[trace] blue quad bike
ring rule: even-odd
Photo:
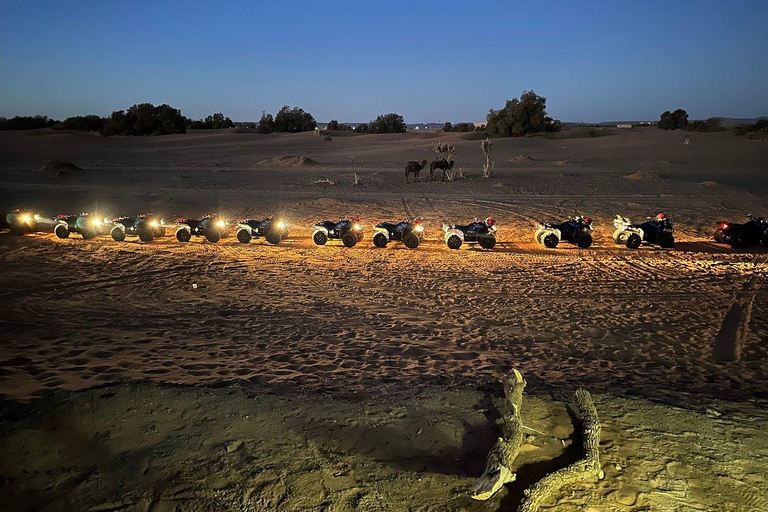
[[[443,224],[444,238],[445,242],[449,249],[455,250],[459,249],[464,242],[471,243],[478,243],[483,249],[492,249],[496,243],[497,222],[492,217],[488,217],[484,221],[476,220],[470,224],[464,225],[450,224],[452,225]]]
[[[111,222],[108,218],[101,218],[97,214],[87,213],[82,213],[78,215],[73,215],[63,214],[56,217],[55,220],[54,232],[58,238],[66,239],[72,234],[80,234],[84,240],[88,240],[109,233]]]
[[[317,245],[324,245],[330,240],[341,240],[344,246],[351,247],[362,241],[364,236],[360,216],[354,216],[349,218],[343,218],[338,221],[322,221],[314,224],[313,242]]]
[[[755,217],[749,214],[747,222],[739,224],[724,221],[720,222],[714,236],[715,241],[719,243],[726,243],[735,248],[741,248],[758,245],[768,246],[768,223],[763,217]]]
[[[262,220],[250,219],[241,219],[237,221],[237,226],[236,237],[239,242],[245,244],[249,243],[252,238],[264,237],[269,243],[274,245],[278,244],[289,236],[288,223],[284,220],[268,217]]]
[[[556,248],[560,241],[568,242],[576,245],[580,248],[588,248],[592,245],[593,239],[592,233],[593,231],[592,221],[589,217],[576,216],[560,224],[540,223],[535,233],[534,237],[537,243],[542,244],[548,248]]]
[[[193,236],[198,237],[204,237],[209,243],[216,243],[222,238],[228,236],[228,230],[229,224],[226,219],[225,219],[212,214],[204,216],[200,219],[180,218],[176,219],[175,225],[176,229],[175,235],[177,240],[182,243],[189,242]]]
[[[375,233],[372,240],[375,246],[381,248],[386,247],[390,241],[400,241],[409,249],[417,248],[423,238],[424,230],[423,219],[419,217],[413,220],[406,219],[398,223],[390,223],[384,222],[378,223],[373,226]]]
[[[653,217],[649,217],[646,221],[639,224],[634,223],[628,218],[618,215],[614,222],[615,230],[613,234],[613,239],[616,244],[622,244],[631,249],[637,249],[643,242],[665,248],[670,248],[674,247],[674,239],[672,223],[666,213],[660,213]]]
[[[156,238],[159,238],[165,235],[165,223],[163,219],[158,216],[151,214],[142,214],[135,216],[120,216],[113,219],[110,234],[113,239],[118,242],[124,241],[129,236],[137,236],[142,242],[149,242]]]
[[[18,236],[28,233],[35,233],[40,231],[42,220],[40,216],[27,210],[14,209],[9,214],[0,214],[0,231],[7,229],[11,235]]]

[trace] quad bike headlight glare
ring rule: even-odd
[[[159,222],[154,220],[150,222],[150,226],[153,227],[159,227]]]
[[[282,221],[279,221],[277,224],[278,228],[280,229],[284,229],[286,227],[286,223]]]
[[[95,217],[92,221],[93,224],[96,225],[101,225],[102,223],[102,221],[100,219],[96,218]]]
[[[419,232],[423,232],[424,231],[424,227],[422,225],[418,225],[415,227],[415,231]]]
[[[218,225],[216,226],[222,228],[226,227],[226,222],[222,220],[218,221],[217,221],[216,225]]]
[[[40,216],[37,214],[36,213],[33,217],[35,221],[36,221],[40,220]]]
[[[30,215],[23,215],[21,218],[22,222],[25,223],[29,223],[32,219]]]
[[[358,224],[354,224],[353,228],[356,230],[362,230],[362,225]]]

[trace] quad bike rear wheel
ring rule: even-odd
[[[143,242],[151,242],[154,238],[154,237],[151,231],[146,229],[139,229],[138,231],[138,235],[139,239]]]
[[[191,239],[191,231],[187,229],[181,228],[183,229],[179,229],[176,233],[176,237],[179,242],[185,243],[190,241]]]
[[[577,236],[576,243],[579,248],[585,249],[590,247],[593,241],[592,236],[588,233],[582,233]]]
[[[388,239],[386,235],[382,233],[376,233],[373,237],[373,242],[376,247],[382,248],[386,247],[388,243]]]
[[[221,233],[217,230],[207,230],[205,233],[205,237],[208,242],[213,243],[217,243],[221,238]]]
[[[342,237],[342,241],[343,245],[349,248],[354,247],[358,242],[358,238],[355,233],[350,232],[346,232]]]
[[[725,243],[726,241],[724,237],[724,230],[722,229],[717,229],[714,234],[714,238],[715,242],[720,243]]]
[[[321,231],[316,231],[313,236],[313,242],[317,245],[325,245],[327,242],[328,238],[325,232]]]
[[[674,247],[674,237],[671,233],[663,232],[659,237],[659,246],[663,248],[670,248]]]
[[[642,240],[640,236],[636,233],[632,233],[626,237],[625,246],[631,249],[636,249],[640,247]]]
[[[495,237],[491,236],[486,236],[481,238],[480,238],[478,242],[481,247],[485,249],[491,249],[495,246],[496,242],[496,241]]]
[[[58,238],[64,239],[69,237],[70,232],[67,226],[63,224],[59,224],[55,227],[54,232]]]
[[[277,230],[269,230],[266,235],[266,239],[270,244],[275,245],[279,244],[282,238],[280,232]]]
[[[246,229],[241,229],[237,231],[236,236],[237,240],[241,243],[246,244],[250,242],[252,238],[252,234]]]
[[[557,235],[553,233],[551,233],[544,236],[543,241],[544,247],[552,249],[556,248],[559,243],[559,239]]]
[[[534,237],[535,241],[537,244],[541,244],[542,243],[541,238],[543,231],[539,229],[535,232]]]
[[[124,230],[120,227],[116,226],[111,230],[110,234],[113,240],[117,242],[121,242],[125,240],[126,236],[126,234]]]
[[[83,239],[86,240],[90,240],[95,238],[96,237],[96,233],[94,230],[90,229],[83,229],[81,233]]]
[[[460,248],[462,244],[462,238],[455,234],[453,234],[448,237],[446,243],[449,249],[456,250]]]
[[[413,233],[409,233],[404,237],[403,242],[406,247],[410,249],[414,249],[417,248],[420,242],[418,237],[414,234]]]
[[[24,234],[25,233],[25,229],[21,226],[16,224],[11,225],[11,226],[9,230],[9,234],[13,236],[20,236]]]

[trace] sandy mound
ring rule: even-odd
[[[626,175],[625,178],[632,181],[641,181],[646,182],[653,181],[657,181],[661,179],[661,176],[657,172],[645,170],[641,170],[629,175]]]
[[[37,170],[48,173],[60,176],[66,175],[71,172],[81,170],[81,168],[74,164],[69,162],[57,160],[49,160],[37,168]]]
[[[517,156],[516,156],[508,161],[512,162],[533,161],[534,159],[524,153],[522,153]]]
[[[486,133],[484,132],[469,132],[461,135],[460,138],[463,140],[473,141],[478,140],[483,140],[488,137]]]
[[[305,156],[295,155],[281,155],[283,156],[274,157],[270,159],[266,159],[259,162],[258,165],[263,166],[273,166],[289,168],[298,168],[319,163]]]

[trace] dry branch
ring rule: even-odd
[[[595,405],[589,392],[584,389],[578,389],[575,395],[583,421],[584,437],[584,457],[578,461],[566,467],[548,475],[524,491],[525,498],[517,512],[536,512],[544,501],[565,485],[582,481],[602,479],[604,475],[601,469],[599,458],[599,448],[601,428]]]
[[[504,381],[505,400],[502,407],[501,429],[503,437],[499,438],[487,458],[485,470],[471,490],[472,498],[479,500],[487,500],[506,484],[515,481],[517,475],[510,470],[521,448],[523,439],[523,425],[521,416],[522,396],[526,383],[520,371],[513,369],[513,374]]]

